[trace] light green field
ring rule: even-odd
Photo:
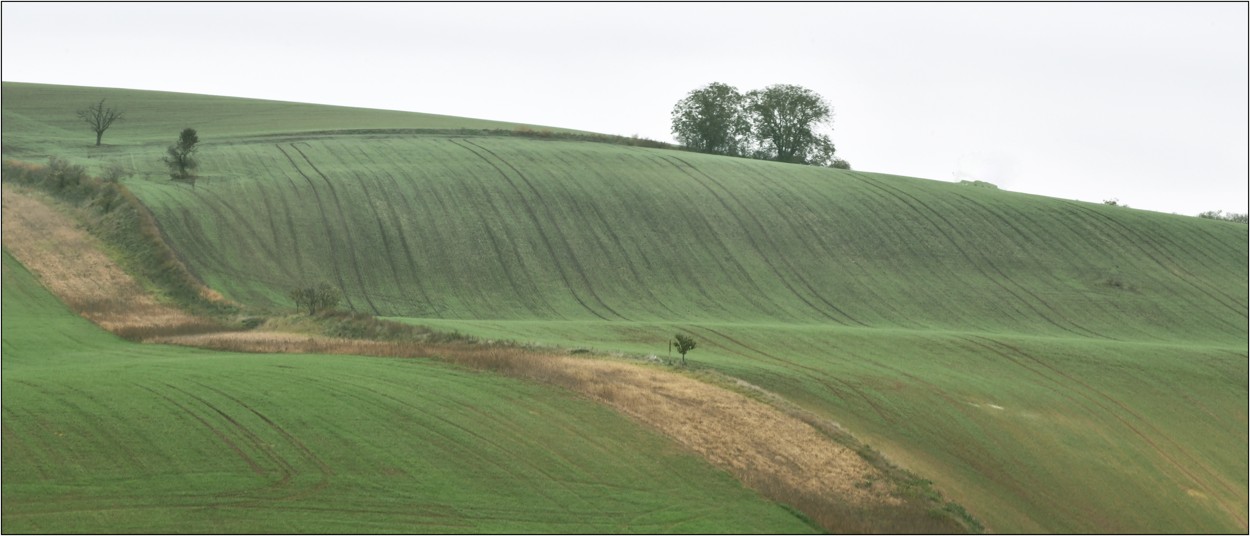
[[[1247,512],[1247,226],[916,179],[594,143],[412,132],[299,133],[334,129],[307,124],[320,108],[269,105],[268,137],[231,110],[237,99],[202,105],[202,178],[194,189],[166,181],[157,157],[179,128],[133,123],[134,134],[103,150],[92,148],[92,133],[29,144],[85,162],[129,161],[138,175],[126,183],[153,211],[174,246],[209,286],[255,307],[287,308],[286,293],[296,282],[326,281],[340,288],[352,309],[487,337],[663,355],[672,332],[685,330],[701,341],[693,360],[762,386],[836,420],[892,458],[927,477],[996,532],[1244,532]],[[10,108],[28,123],[29,140],[44,139],[43,114],[66,98],[51,90],[32,95],[5,84],[6,145]],[[345,120],[324,115],[348,131],[385,114]]]
[[[123,342],[69,312],[5,252],[3,259],[3,532],[8,533],[391,533],[811,532],[811,528],[780,507],[764,501],[719,470],[605,408],[568,394],[488,374],[468,372],[425,360],[341,356],[229,354]]]

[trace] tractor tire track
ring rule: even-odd
[[[468,147],[468,142],[461,143],[453,140],[452,143],[462,148],[476,156],[496,170],[514,190],[525,209],[548,252],[565,286],[573,297],[582,307],[602,320],[610,320],[589,306],[572,285],[550,239],[544,230],[536,213],[523,193],[501,168],[482,154]],[[569,257],[573,255],[571,247],[565,242],[565,250]],[[581,274],[585,285],[591,286],[577,265],[578,274]],[[624,317],[605,307],[610,313],[623,319]],[[600,299],[600,305],[604,305]]]
[[[1103,220],[1120,229],[1119,234],[1166,272],[1175,274],[1177,270],[1185,276],[1177,279],[1194,289],[1231,310],[1244,320],[1248,318],[1248,313],[1245,307],[1236,303],[1236,298],[1223,294],[1218,295],[1197,284],[1193,280],[1200,279],[1164,253],[1162,249],[1153,241],[1113,218],[1082,206],[1073,202],[1064,202],[1068,205],[1095,218]],[[1161,256],[1169,262],[1166,264],[1140,244],[1148,243],[1155,249],[1159,251]],[[1130,238],[1129,234],[1135,235],[1136,239]],[[1242,327],[1230,322],[1231,326]]]
[[[986,263],[993,272],[997,274],[997,278],[986,272],[963,248],[946,229],[956,229],[956,227],[940,213],[929,207],[922,201],[906,193],[859,174],[852,174],[865,184],[887,193],[919,213],[919,209],[903,197],[911,199],[942,221],[943,227],[927,216],[922,216],[952,244],[969,265],[974,267],[988,280],[1026,306],[1038,317],[1060,329],[1078,336],[1084,336],[1078,330],[1097,338],[1106,338],[1098,334],[1067,320],[1075,329],[1062,325],[1039,309],[1034,303],[1040,304],[1062,319],[1063,315],[1054,309],[1051,305],[1028,289],[1016,283],[996,266],[987,259]],[[1011,282],[1023,292],[1033,298],[1032,302],[1006,286],[1003,281]]]
[[[726,214],[734,218],[742,232],[747,238],[750,246],[754,249],[757,257],[764,261],[772,272],[776,281],[781,283],[787,290],[819,315],[833,322],[844,323],[828,312],[818,307],[795,289],[779,272],[775,266],[768,260],[756,243],[754,237],[746,231],[746,227],[739,216],[709,187],[689,172],[684,169],[677,162],[669,160],[669,164],[692,181],[707,190],[722,206]],[[734,262],[744,278],[750,282],[757,292],[756,296],[769,296],[770,294],[764,291],[744,267],[730,254],[729,258]],[[705,220],[706,224],[715,231],[711,224]],[[722,249],[730,251],[721,243]]]
[[[1000,213],[995,207],[980,202],[959,192],[954,192],[953,196],[971,205],[1013,231],[1020,240],[1013,240],[1013,237],[1004,232],[999,231],[1007,243],[1025,242],[1022,250],[1027,253],[1031,264],[1040,265],[1037,255],[1032,252],[1041,249],[1041,245],[1057,245],[1065,251],[1067,259],[1079,259],[1083,257],[1063,240],[1049,241],[1035,231],[1028,231],[1024,229],[1042,229],[1047,227],[1040,224],[1025,212],[1017,209],[1015,220],[1031,223],[1022,228],[1016,225],[1012,218]],[[1102,317],[1113,314],[1106,309],[1106,300],[1095,300],[1086,292],[1075,293],[1089,306],[1100,311]],[[1041,270],[1042,274],[1048,277],[1052,289],[1061,289],[1065,286],[1051,270]],[[1099,334],[1100,337],[1115,341],[1122,340],[1111,336]],[[1084,233],[1075,233],[1069,236],[1083,237]],[[987,225],[988,228],[997,228],[992,225]]]
[[[699,310],[722,313],[730,313],[723,301],[713,298],[703,283],[702,279],[693,267],[684,262],[672,262],[662,265],[683,287],[692,288],[705,300],[699,306]],[[647,227],[647,236],[659,237],[671,233],[671,229],[660,228],[656,218],[646,217],[641,219]],[[717,264],[716,273],[729,274],[721,259],[730,257],[727,253],[723,255],[714,255],[710,247],[701,242],[695,246],[702,247],[708,257],[714,259]],[[637,188],[629,188],[625,190],[636,206],[651,206]],[[686,227],[694,228],[694,221],[687,211],[681,211]],[[655,165],[651,160],[642,160],[630,154],[631,162],[644,162],[650,165]],[[717,234],[706,234],[712,236],[723,251],[727,251]],[[702,222],[707,229],[714,229],[704,217]],[[750,279],[740,265],[739,270],[749,283]],[[649,258],[644,253],[642,259],[651,268]],[[753,303],[753,297],[742,293],[743,298]],[[668,170],[668,166],[654,166],[658,169]],[[742,288],[735,285],[741,293]]]
[[[731,279],[737,279],[730,287],[737,291],[746,303],[756,310],[765,309],[761,306],[765,303],[772,307],[770,311],[760,311],[766,315],[777,319],[809,320],[810,316],[797,314],[792,310],[778,303],[773,293],[765,292],[753,276],[740,262],[735,250],[728,247],[723,239],[721,229],[710,220],[707,215],[697,210],[678,210],[685,222],[687,228],[702,230],[693,234],[699,237],[711,237],[714,247],[706,240],[697,240],[693,247],[701,248],[706,253],[705,257],[713,259],[716,263],[716,269],[713,273],[725,274]],[[633,163],[640,168],[644,165],[654,168],[659,175],[665,178],[673,176],[673,169],[689,177],[679,166],[659,155],[646,155],[651,158],[643,158],[629,155],[634,158]],[[701,200],[685,193],[685,199],[689,201],[681,206],[698,206]],[[689,281],[698,282],[700,278],[698,272],[692,268]],[[718,307],[721,300],[712,299],[711,303]],[[691,178],[694,184],[699,182]]]
[[[295,261],[296,269],[299,275],[296,281],[302,280],[309,275],[305,267],[302,249],[298,247],[298,243],[300,235],[292,217],[293,211],[281,189],[278,185],[272,185],[276,196],[281,203],[289,239],[290,255]],[[302,199],[302,194],[297,185],[287,172],[279,166],[269,166],[270,158],[262,158],[253,151],[252,155],[258,166],[262,169],[265,176],[270,178],[280,176],[290,185],[290,191],[294,193],[297,199]],[[268,197],[267,192],[272,181],[262,181],[262,195]]]
[[[267,473],[264,468],[241,448],[222,431],[188,407],[167,395],[145,385],[136,384],[136,386],[149,392],[164,400],[171,405],[179,409],[183,413],[189,416],[206,428],[220,441],[246,463],[254,474],[263,476]]]
[[[568,255],[568,259],[572,262],[574,270],[581,279],[591,297],[607,311],[623,320],[630,320],[609,306],[604,300],[600,298],[577,257],[576,253],[568,239],[558,225],[555,225],[556,218],[550,207],[542,197],[541,193],[524,174],[510,163],[492,151],[465,138],[462,143],[475,147],[490,155],[513,171],[520,180],[532,191],[547,215],[547,221],[553,225],[556,234]],[[500,170],[501,174],[516,188],[520,199],[528,206],[528,202],[508,176]],[[536,226],[541,220],[535,219]]]
[[[1205,464],[1193,458],[1177,443],[1165,435],[1125,404],[1082,381],[1009,344],[984,337],[965,337],[964,340],[1003,357],[1064,389],[1062,392],[1078,395],[1103,412],[1119,422],[1144,442],[1147,446],[1209,496],[1215,495],[1206,480],[1201,478],[1165,450],[1151,437],[1156,437],[1171,444],[1172,449],[1197,469],[1203,472],[1223,490],[1235,496],[1239,493]],[[1241,527],[1248,525],[1243,511],[1221,499],[1217,499],[1219,506],[1232,516]],[[1049,376],[1010,357],[1008,351],[1032,362],[1071,383],[1066,384],[1057,378]],[[1144,427],[1149,429],[1149,433],[1144,432],[1119,413],[1113,410],[1107,403],[1134,417]],[[1083,389],[1071,389],[1071,384],[1080,385]],[[1107,401],[1099,402],[1099,398]]]
[[[378,378],[351,374],[342,377],[346,380],[352,378],[360,379],[365,383],[347,382],[337,382],[332,384],[311,378],[301,378],[304,382],[319,386],[318,388],[354,399],[407,420],[414,425],[421,426],[421,433],[436,435],[445,442],[444,449],[450,453],[454,452],[461,456],[469,454],[487,465],[493,466],[502,474],[519,476],[511,465],[492,456],[488,456],[478,450],[465,450],[459,448],[466,442],[461,438],[457,438],[438,428],[422,422],[413,416],[419,416],[445,425],[449,428],[459,430],[485,444],[492,446],[500,453],[509,453],[509,449],[480,435],[449,419],[429,410],[430,406],[423,406],[379,391],[367,384],[375,383]],[[540,491],[544,498],[554,504],[559,503],[552,496]],[[430,401],[436,406],[446,402],[445,398]],[[386,405],[382,400],[389,400],[393,405]],[[420,396],[420,390],[411,392]],[[343,388],[348,385],[352,390]],[[363,392],[373,396],[364,396]]]
[[[503,210],[511,208],[505,203],[502,210],[490,187],[478,182],[475,189],[465,181],[457,181],[459,199],[481,198],[489,208],[493,219],[480,211],[475,211],[476,221],[482,235],[486,236],[493,246],[500,245],[494,229],[499,226],[503,234],[505,243],[509,245],[517,266],[515,271],[503,255],[492,258],[511,285],[519,279],[516,272],[528,275],[533,291],[532,296],[545,296],[537,282],[524,268],[524,257],[519,249],[521,241],[516,239],[505,222],[509,221]],[[475,285],[469,280],[459,288],[469,287],[477,290],[477,303],[487,304],[498,301],[498,296],[488,294],[484,285]],[[432,197],[438,205],[439,213],[449,215],[456,212],[443,197],[436,192]],[[512,288],[518,302],[524,302],[519,286]],[[480,319],[480,309],[473,307],[473,314]],[[452,273],[460,274],[465,271],[457,268]],[[555,308],[545,301],[549,309],[555,313]],[[441,226],[436,220],[430,227]],[[429,203],[423,199],[423,206],[429,207]],[[452,195],[454,205],[455,193],[447,192]],[[464,243],[472,243],[468,240],[460,240]]]
[[[214,387],[198,382],[194,382],[201,387],[216,393],[236,403],[260,419],[285,439],[317,467],[320,477],[319,482],[312,488],[302,493],[284,498],[284,500],[291,500],[322,491],[329,486],[330,480],[334,475],[333,469],[326,463],[306,444],[296,436],[290,433],[272,420],[240,399]]]
[[[847,325],[847,321],[830,314],[828,310],[820,308],[792,285],[772,261],[770,255],[765,254],[751,232],[746,232],[747,227],[737,211],[733,210],[723,198],[705,182],[686,170],[682,165],[689,169],[702,175],[707,179],[724,189],[721,185],[686,162],[678,158],[665,156],[675,168],[708,191],[743,230],[749,244],[756,254],[768,267],[778,282],[813,310],[828,319],[839,324]],[[815,298],[853,323],[867,326],[842,311],[816,292],[806,280],[791,267],[787,265],[790,273],[800,281]],[[750,211],[744,208],[742,212],[746,212],[753,220],[758,227],[766,236],[767,232]],[[734,197],[735,201],[741,206],[741,202]]]
[[[293,168],[305,179],[314,195],[327,242],[331,250],[332,261],[328,263],[331,267],[344,299],[351,310],[356,310],[348,292],[346,292],[347,286],[340,269],[337,260],[341,258],[338,251],[338,244],[333,232],[320,195],[311,178],[301,170],[289,153],[279,145],[275,144],[276,148],[285,156]],[[351,262],[355,262],[354,257]]]
[[[863,401],[884,423],[892,425],[898,422],[891,412],[877,403],[855,386],[839,378],[828,376],[824,371],[773,355],[744,343],[717,330],[704,326],[692,326],[691,329],[699,329],[728,341],[746,350],[793,370],[802,371],[798,373],[809,379],[818,383],[839,398],[845,401],[850,401],[843,390],[848,391]],[[726,350],[745,358],[750,359],[748,355],[720,346]],[[830,381],[835,382],[844,389],[839,389],[833,386]]]
[[[805,243],[818,245],[828,259],[840,260],[847,257],[829,242],[825,235],[817,231],[812,225],[801,222],[796,224],[794,217],[796,211],[792,207],[801,206],[809,212],[816,215],[819,211],[808,202],[816,196],[829,200],[825,193],[811,186],[805,180],[797,180],[788,184],[796,194],[801,186],[809,191],[811,195],[796,195],[790,199],[783,199],[780,194],[781,189],[765,187],[772,180],[753,167],[740,162],[735,162],[735,169],[745,175],[753,176],[756,180],[748,186],[758,187],[755,196],[768,204],[789,229],[793,237],[807,236]],[[876,285],[862,284],[861,277],[869,275],[855,262],[858,273],[853,276],[844,272],[841,279],[847,280],[854,276],[857,283],[856,288],[871,294],[870,302],[879,307],[884,307],[890,311],[884,317],[893,319],[901,327],[919,328],[919,325],[908,320],[906,315],[892,305],[891,301],[875,291]],[[836,206],[832,201],[825,203],[825,207]]]
[[[18,380],[13,382],[42,395],[48,399],[53,400],[79,417],[95,437],[99,438],[111,449],[120,450],[124,456],[121,457],[132,470],[142,471],[143,467],[140,457],[120,439],[115,431],[109,429],[99,417],[87,411],[81,406],[71,401],[71,397],[57,394],[49,390],[44,386],[31,382]],[[95,403],[101,409],[108,409],[107,405],[99,404],[97,400],[89,394],[75,389],[70,388],[67,392]]]
[[[543,292],[535,277],[535,270],[526,270],[525,258],[520,249],[520,244],[525,242],[524,237],[513,234],[511,227],[505,223],[511,220],[506,217],[496,202],[491,189],[483,184],[478,184],[479,191],[475,193],[465,181],[455,182],[467,198],[474,198],[475,194],[485,200],[495,219],[491,220],[484,214],[478,213],[478,220],[494,246],[499,246],[499,250],[503,249],[492,229],[492,220],[501,228],[505,244],[515,260],[517,269],[511,268],[503,255],[495,257],[511,285],[523,278],[528,282],[528,288],[532,290],[528,296],[521,292],[522,285],[513,287],[518,302],[523,303],[530,312],[537,317],[553,319],[566,319],[567,317],[550,302],[545,291]],[[434,198],[438,204],[442,214],[451,214],[450,209],[442,198],[435,193]],[[490,303],[493,297],[482,295],[482,303]],[[450,152],[443,151],[449,157],[443,161],[456,161]],[[446,143],[460,149],[465,149],[448,139]],[[463,151],[456,151],[458,157],[463,157]],[[519,212],[514,208],[511,212],[520,216]],[[540,312],[540,308],[545,308],[547,312]],[[423,206],[429,205],[423,199]],[[481,158],[475,155],[468,158]]]
[[[847,182],[859,183],[860,187],[854,190],[857,198],[855,205],[860,205],[869,216],[859,221],[871,221],[884,215],[891,218],[890,222],[872,226],[863,232],[882,235],[881,243],[904,247],[905,251],[901,258],[911,261],[922,259],[929,262],[920,265],[919,269],[932,278],[943,281],[946,287],[953,290],[959,285],[957,296],[983,295],[982,290],[968,283],[968,278],[955,271],[947,257],[932,247],[941,240],[930,221],[927,225],[905,218],[899,208],[897,199],[880,190],[867,186],[862,179],[849,173],[842,174],[848,177]],[[908,287],[902,296],[912,299],[918,296],[925,296],[927,308],[937,307],[928,318],[946,320],[950,326],[960,323],[970,328],[986,330],[987,326],[971,323],[980,320],[974,316],[970,318],[965,310],[955,310],[949,305],[961,300],[951,298],[950,294],[933,294],[934,285],[917,285]],[[1007,316],[1014,321],[1020,321],[1025,318],[1019,309],[1014,308],[996,311],[1000,316]],[[920,230],[928,230],[931,234],[923,234]],[[919,211],[913,211],[919,218]]]
[[[420,230],[413,235],[420,237],[418,244],[424,244],[424,251],[452,251],[457,240],[450,238],[441,218],[452,214],[432,180],[426,180],[429,188],[425,195],[415,195],[415,201],[403,198],[411,203],[408,207],[409,213],[425,221],[415,220],[413,224]],[[461,267],[452,265],[450,255],[436,254],[423,257],[432,264],[429,273],[430,279],[455,277],[465,273]],[[455,161],[454,157],[436,158],[429,162],[418,163],[411,160],[408,154],[402,151],[395,151],[388,155],[389,160],[398,163],[400,169],[420,169],[431,177],[438,175],[430,169],[447,161]],[[434,302],[433,296],[437,294],[439,289],[453,288],[458,289],[471,289],[478,292],[477,298],[480,303],[484,303],[487,298],[482,292],[480,285],[464,284],[442,284],[430,282],[434,290],[428,296],[431,310],[437,316],[446,312],[440,304]],[[455,181],[454,184],[467,194],[471,193],[464,181]],[[416,175],[400,177],[415,182]],[[463,296],[467,302],[471,296]],[[396,178],[397,189],[400,181]]]
[[[253,240],[262,236],[249,218],[231,204],[217,194],[217,202],[209,199],[208,194],[192,189],[192,195],[201,201],[201,205],[207,208],[221,223],[220,227],[229,228],[236,238],[232,241],[238,248],[243,257],[262,258],[270,259],[288,281],[295,280],[295,276],[281,261],[281,257],[272,255],[280,249],[276,230],[274,226],[271,207],[266,214],[266,218],[269,222],[273,238],[272,247],[267,247],[259,240]],[[214,204],[219,204],[232,214],[234,218],[229,218]],[[261,197],[268,209],[268,200],[264,195],[262,190]],[[240,247],[246,245],[250,247]]]
[[[619,251],[619,262],[626,266],[636,284],[635,290],[630,293],[640,290],[649,297],[649,303],[656,303],[675,318],[681,316],[658,297],[644,279],[634,261],[635,256],[629,253],[612,225],[603,214],[598,204],[594,202],[577,204],[590,209],[595,219],[599,224],[595,229],[601,230],[606,233],[613,246],[611,249],[601,241],[597,233],[593,233],[600,250],[606,255],[609,250]],[[558,162],[570,170],[579,168],[566,160],[558,153],[551,153],[551,160]],[[571,190],[564,181],[555,181],[569,199],[576,199]],[[601,174],[592,167],[584,167],[582,172],[593,172],[601,181],[606,182]],[[645,251],[640,250],[637,256],[642,257],[647,264]]]
[[[350,167],[350,173],[356,184],[364,194],[366,203],[369,207],[376,225],[378,234],[382,241],[386,265],[390,270],[396,290],[402,293],[400,297],[391,296],[393,305],[396,301],[403,303],[408,301],[407,296],[401,296],[407,286],[401,278],[399,269],[396,265],[396,254],[382,217],[378,210],[378,204],[389,206],[391,204],[383,199],[375,203],[371,188],[365,177],[355,170],[368,168],[357,159],[356,164]],[[325,143],[324,148],[325,152],[339,161],[346,163],[342,155],[335,151],[333,143]],[[394,230],[400,228],[392,222]],[[398,234],[402,236],[402,229]]]
[[[204,398],[188,390],[166,383],[166,387],[200,403],[210,411],[216,414],[226,422],[251,444],[253,450],[263,453],[265,457],[277,467],[281,475],[279,479],[271,484],[269,488],[274,489],[287,488],[299,472],[286,458],[271,450],[266,441],[250,428],[240,423],[232,416]]]
[[[356,252],[355,245],[356,240],[352,237],[351,230],[337,192],[332,183],[325,174],[320,171],[305,153],[293,143],[289,146],[300,155],[317,175],[321,177],[328,189],[334,202],[340,222],[343,228],[345,240],[350,257],[348,261],[356,277],[357,282],[361,290],[361,296],[369,306],[374,315],[380,316],[381,313],[369,296],[370,288],[365,282],[359,266],[361,259]]]
[[[800,270],[791,264],[790,257],[782,252],[778,251],[776,257],[780,259],[789,274],[793,275],[807,289],[810,294],[843,317],[851,323],[868,328],[868,324],[864,323],[835,305],[821,294],[814,285],[810,283]],[[768,236],[768,230],[759,220],[754,211],[748,209],[747,205],[719,181],[681,158],[672,155],[670,158],[681,163],[716,186],[738,205],[759,230],[763,237]],[[772,261],[773,256],[761,255],[774,273],[781,274]],[[722,205],[729,209],[722,197],[714,192],[706,183],[702,183]],[[757,243],[748,232],[747,237],[757,251],[763,254]],[[780,216],[788,211],[770,204]],[[741,226],[742,221],[737,212],[730,210]],[[834,320],[840,323],[847,324],[841,320]]]
[[[1220,301],[1187,278],[1180,275],[1177,266],[1170,267],[1137,242],[1128,236],[1124,227],[1104,224],[1102,220],[1114,221],[1113,219],[1081,206],[1076,203],[1068,202],[1064,204],[1071,210],[1065,213],[1074,219],[1078,218],[1106,233],[1110,241],[1116,244],[1126,257],[1141,259],[1143,255],[1160,268],[1162,280],[1169,283],[1179,281],[1212,299]],[[1218,315],[1203,303],[1198,301],[1198,297],[1194,293],[1179,292],[1176,285],[1165,284],[1157,286],[1168,290],[1173,300],[1187,304],[1187,309],[1199,311],[1213,322],[1240,330],[1242,327],[1232,321],[1225,315]],[[1127,250],[1130,243],[1135,253]],[[1242,317],[1246,314],[1243,308]],[[1226,302],[1220,304],[1227,306]]]
[[[395,202],[384,202],[383,205],[387,208],[392,228],[396,230],[401,247],[404,253],[412,280],[408,282],[408,286],[415,286],[422,302],[432,307],[433,303],[425,287],[423,278],[419,277],[421,271],[416,262],[410,245],[406,237],[407,233],[397,212]],[[401,203],[409,212],[413,212],[413,206],[396,179],[389,171],[373,172],[373,176],[388,181],[394,193],[389,199]],[[368,160],[361,147],[356,147],[354,152],[349,152],[355,161],[357,168],[368,169]],[[332,147],[326,147],[331,154],[336,154]]]

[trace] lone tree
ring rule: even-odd
[[[169,167],[171,179],[176,180],[194,180],[193,170],[199,166],[194,157],[199,139],[195,129],[186,128],[181,133],[176,143],[168,147],[166,156],[162,160]]]
[[[124,113],[111,107],[105,107],[105,98],[97,103],[77,111],[77,116],[89,124],[96,134],[96,146],[100,146],[103,133],[111,126],[113,122],[121,118]]]
[[[735,87],[716,81],[702,88],[693,91],[675,105],[672,114],[672,132],[680,143],[694,150],[709,153],[736,156],[743,154],[749,142],[750,125],[744,112],[745,98]]]
[[[832,106],[822,97],[813,91],[797,85],[779,84],[747,93],[746,106],[752,126],[752,132],[760,145],[763,157],[777,161],[818,165],[828,165],[833,159],[834,147],[829,137],[819,132],[819,127],[832,124]]]
[[[682,360],[682,365],[686,366],[686,361],[685,357],[686,353],[696,347],[696,342],[691,337],[681,334],[676,334],[673,342],[673,346],[681,356]]]
[[[299,309],[307,311],[310,317],[318,312],[335,307],[339,301],[339,295],[337,290],[328,284],[322,283],[316,286],[303,287],[292,290],[289,295]]]

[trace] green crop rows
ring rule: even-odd
[[[424,360],[368,358],[345,356],[229,354],[122,342],[69,312],[5,252],[4,265],[3,460],[4,533],[138,532],[143,533],[399,533],[806,532],[812,529],[780,507],[767,503],[720,471],[604,408],[570,395],[487,374],[467,372]]]
[[[69,98],[24,96],[24,86],[5,85],[5,118],[20,118],[17,157],[55,151],[82,162],[132,161],[136,176],[125,183],[151,208],[174,246],[209,286],[257,308],[288,309],[285,293],[295,284],[325,281],[340,288],[352,309],[482,336],[660,355],[674,331],[690,332],[701,343],[690,359],[767,388],[839,422],[896,461],[921,473],[997,532],[1244,532],[1247,495],[1247,227],[1241,225],[915,179],[584,142],[418,132],[323,132],[340,129],[392,128],[406,116],[406,128],[496,128],[428,123],[414,115],[338,115],[320,107],[249,103],[270,119],[261,128],[232,107],[249,101],[203,98],[201,127],[203,176],[195,188],[168,182],[157,158],[178,131],[160,122],[117,131],[116,145],[100,150],[69,121],[44,118]]]

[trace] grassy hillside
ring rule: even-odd
[[[696,362],[745,379],[841,422],[891,457],[924,474],[995,530],[1032,532],[1245,531],[1247,493],[1247,226],[915,179],[584,142],[414,132],[358,131],[366,120],[383,123],[384,112],[310,127],[316,106],[286,118],[276,108],[263,137],[233,110],[238,100],[217,100],[187,125],[131,123],[133,138],[99,150],[86,129],[78,140],[52,139],[48,110],[64,96],[52,89],[11,100],[19,88],[5,84],[5,153],[11,156],[9,116],[20,117],[21,144],[82,161],[121,160],[137,173],[127,184],[153,211],[172,243],[204,281],[231,298],[259,307],[289,308],[285,293],[297,282],[327,281],[340,288],[352,309],[487,336],[659,354],[674,331],[687,331],[700,340]],[[195,188],[166,181],[157,157],[181,127],[201,124],[203,176]]]
[[[5,533],[139,532],[144,533],[401,533],[809,532],[811,528],[780,507],[767,503],[720,471],[605,408],[567,394],[487,374],[473,373],[422,360],[338,356],[229,354],[122,342],[73,314],[53,298],[6,252],[3,257],[3,492]]]
[[[544,129],[549,127],[420,113],[412,113],[262,100],[152,91],[3,82],[4,154],[75,156],[63,153],[65,148],[94,144],[94,133],[74,112],[105,98],[107,106],[124,111],[125,115],[105,133],[102,146],[95,153],[108,152],[108,147],[141,143],[159,143],[161,148],[173,142],[184,127],[195,127],[205,141],[224,136],[264,135],[283,132],[352,129],[513,129],[517,128]]]

